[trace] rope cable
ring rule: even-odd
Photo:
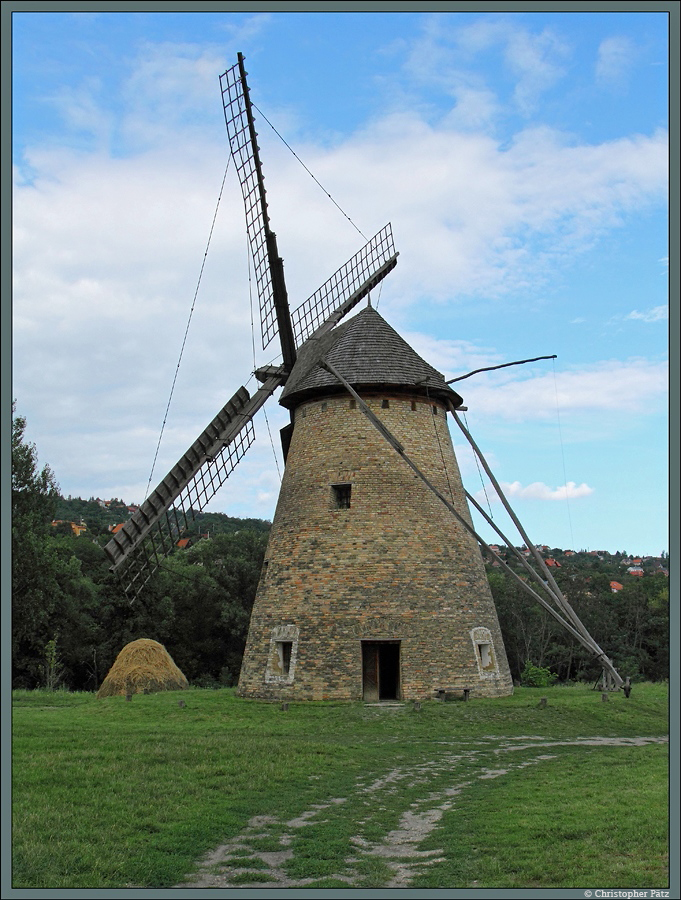
[[[250,309],[253,364],[254,370],[256,367],[256,349],[254,319],[254,309],[252,285],[252,277],[250,248],[247,246],[248,272],[249,296]],[[280,483],[281,483],[281,474],[275,448],[266,411],[263,407],[263,412],[270,441],[277,471]]]
[[[251,339],[252,346],[253,366],[254,370],[256,367],[256,348],[254,322],[254,310],[252,284],[251,257],[250,248],[248,239],[248,235],[246,235],[247,252],[248,278],[249,303],[250,309]]]
[[[368,242],[368,239],[350,217],[340,206],[314,175],[265,115],[253,102],[252,105],[258,112],[293,155],[308,173],[320,188],[333,203],[342,214],[361,236]]]
[[[266,411],[263,406],[263,412],[269,436],[273,454],[278,475],[280,483],[281,483],[282,478],[278,463],[275,447],[270,428],[269,422]]]
[[[432,416],[433,423],[433,427],[437,442],[447,482],[450,497],[453,503],[455,498],[452,489],[448,469],[445,460],[442,446],[435,421],[435,415]],[[426,395],[430,406],[432,402],[429,391],[429,387],[426,381]]]
[[[490,515],[489,517],[493,519],[493,514],[490,501],[487,492],[480,467],[478,458],[476,453],[473,454],[480,479],[482,488],[484,493]],[[463,414],[466,427],[466,429],[470,434],[470,429],[467,421],[467,417],[465,411]]]
[[[380,301],[382,293],[382,289],[384,281],[382,279],[379,285],[379,290],[378,297],[376,302],[375,309],[378,310],[378,308]],[[370,291],[369,293],[369,302],[370,300]]]
[[[566,506],[568,517],[572,545],[574,548],[574,538],[569,499],[567,481],[565,456],[560,416],[560,412],[555,367],[555,362],[553,362],[553,367],[554,389],[556,401],[557,422],[561,449],[562,462],[565,491]]]
[[[188,333],[204,271],[206,260],[212,237],[231,159],[230,155],[223,176],[218,198],[210,229],[208,238],[187,322],[175,371],[167,404],[151,469],[145,493],[144,500],[148,495],[152,480],[173,395],[187,339]]]

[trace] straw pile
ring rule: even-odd
[[[120,652],[97,693],[97,698],[138,693],[148,693],[171,690],[180,690],[188,687],[187,679],[176,665],[163,645],[151,639],[138,639],[126,645]]]

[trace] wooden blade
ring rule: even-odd
[[[299,348],[315,331],[332,327],[381,281],[396,265],[398,255],[395,251],[391,227],[389,222],[367,244],[324,283],[318,290],[292,313],[291,317],[296,344]]]
[[[285,367],[290,371],[295,361],[295,346],[283,270],[283,263],[278,254],[275,234],[270,229],[265,189],[254,122],[242,54],[238,54],[238,62],[220,77],[225,119],[230,146],[240,182],[245,206],[247,230],[253,260],[260,307],[263,350],[279,333]]]
[[[239,389],[133,515],[104,547],[112,563],[111,570],[119,575],[129,596],[135,597],[167,555],[174,549],[180,536],[196,513],[201,511],[229,476],[255,438],[252,417],[277,388],[284,383],[286,375],[283,368],[272,373],[252,398],[243,386]]]

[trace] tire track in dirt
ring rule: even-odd
[[[394,803],[404,784],[424,787],[424,794],[403,810],[397,827],[377,841],[370,841],[358,834],[350,838],[351,849],[340,872],[323,877],[355,887],[360,876],[357,866],[360,860],[373,857],[383,861],[392,874],[382,887],[408,887],[414,877],[428,867],[444,861],[443,850],[420,850],[419,846],[438,826],[444,814],[453,807],[459,795],[477,780],[488,780],[502,777],[512,771],[537,765],[557,758],[557,754],[532,752],[567,746],[641,746],[652,743],[668,743],[668,737],[641,737],[629,738],[587,737],[570,740],[550,740],[537,736],[510,738],[490,736],[475,742],[475,748],[463,749],[461,742],[452,742],[459,750],[441,752],[436,759],[394,769],[378,777],[357,779],[352,795],[355,803],[360,796],[360,812],[356,821],[358,832],[371,819],[372,811],[384,809],[380,803]],[[326,823],[349,798],[335,797],[316,804],[292,819],[284,821],[273,816],[252,817],[243,832],[205,856],[196,872],[176,887],[190,888],[231,887],[289,888],[309,886],[320,881],[320,876],[296,879],[287,875],[286,864],[295,857],[295,838],[301,829]],[[441,779],[443,768],[452,773],[451,785],[436,790],[426,790],[436,777]],[[528,755],[519,762],[511,758],[517,752]],[[512,754],[503,767],[498,764],[504,754]],[[468,769],[467,775],[456,778],[456,769]]]

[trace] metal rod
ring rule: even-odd
[[[623,680],[603,651],[587,630],[562,593],[540,554],[529,538],[506,498],[499,484],[476,443],[459,418],[454,407],[450,404],[450,411],[462,432],[470,444],[484,468],[506,510],[514,523],[540,568],[545,574],[555,594],[555,598],[563,611],[573,623],[574,627],[584,635],[585,639],[593,643],[594,648],[597,648],[599,658],[607,661],[607,666],[604,662],[604,668],[608,668],[619,687],[623,684]]]
[[[502,503],[522,537],[526,545],[555,593],[557,601],[567,616],[572,619],[574,625],[589,638],[591,637],[588,632],[572,609],[557,585],[543,558],[530,539],[504,494],[499,483],[490,468],[480,449],[457,415],[456,411],[452,406],[451,411],[453,416],[484,468]]]
[[[466,379],[478,373],[500,369],[506,367],[528,363],[541,360],[558,358],[556,354],[548,356],[542,356],[530,359],[526,359],[493,366],[476,369],[464,375],[449,380],[445,383],[450,384]]]
[[[384,424],[369,408],[359,395],[335,368],[326,360],[322,360],[320,364],[343,384],[357,402],[360,409],[373,425],[398,453],[415,473],[441,501],[455,517],[468,533],[492,555],[500,564],[504,570],[516,580],[525,591],[529,593],[577,640],[588,650],[594,654],[594,647],[542,597],[538,594],[525,582],[505,563],[445,497],[429,480],[413,461],[407,455],[402,445],[392,434]]]
[[[246,77],[243,54],[238,53],[238,65],[244,100],[251,145],[256,172],[259,198],[272,281],[272,290],[285,369],[290,372],[296,360],[296,351],[283,269],[283,262],[278,253],[275,234],[270,229],[266,195],[252,108]]]

